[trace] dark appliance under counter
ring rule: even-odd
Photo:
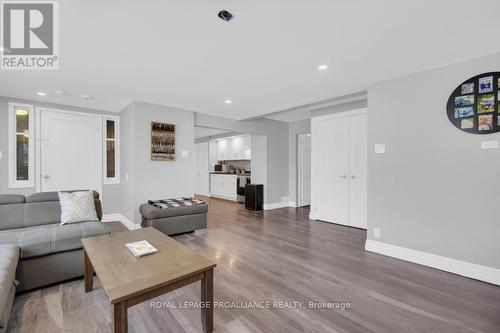
[[[263,209],[264,194],[263,189],[264,185],[260,184],[247,184],[245,188],[245,209],[259,211]]]

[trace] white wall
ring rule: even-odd
[[[194,113],[190,111],[141,102],[135,102],[121,113],[122,129],[123,136],[121,149],[123,162],[122,171],[122,177],[129,173],[129,181],[124,183],[122,197],[122,211],[125,216],[136,223],[140,223],[139,205],[149,200],[162,199],[184,196],[192,196],[194,192]],[[153,121],[176,124],[176,161],[152,161],[150,145],[151,141],[151,125]],[[186,159],[182,157],[182,151],[187,151],[189,155]],[[123,133],[123,131],[128,131],[131,133]]]
[[[463,81],[478,74],[500,70],[500,53],[458,64],[374,84],[368,90],[369,107],[368,118],[368,239],[489,267],[500,268],[500,149],[481,150],[481,140],[500,140],[500,133],[485,135],[474,135],[463,132],[453,126],[447,118],[446,105],[451,92]],[[374,154],[375,143],[386,143],[386,154]],[[373,236],[373,228],[381,228],[381,237],[377,240]]]
[[[36,192],[36,186],[31,188],[8,188],[8,166],[9,162],[8,157],[8,103],[13,102],[23,103],[43,107],[87,113],[113,115],[117,115],[114,113],[106,112],[98,110],[81,108],[49,103],[42,103],[29,100],[24,100],[6,97],[0,97],[0,150],[2,153],[2,159],[0,159],[0,194],[18,194],[29,195]],[[121,209],[120,196],[120,185],[116,184],[111,185],[103,185],[102,202],[104,214],[114,213]]]

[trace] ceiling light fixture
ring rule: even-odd
[[[66,96],[69,94],[66,91],[62,90],[55,90],[54,93],[55,95],[62,96]]]
[[[45,97],[47,94],[44,92],[37,92],[37,95],[40,96]]]
[[[225,100],[225,104],[232,104],[232,101],[230,100]]]
[[[328,69],[328,65],[324,64],[318,66],[318,70],[323,71],[327,69]]]

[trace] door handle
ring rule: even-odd
[[[347,179],[347,175],[342,175],[344,176],[340,176],[342,177],[340,178]]]
[[[356,179],[357,177],[355,175],[351,175],[351,179]]]
[[[47,174],[43,176],[43,178],[47,183],[50,178],[50,175]]]

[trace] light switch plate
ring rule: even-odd
[[[381,154],[385,153],[385,144],[375,144],[375,154]]]
[[[189,156],[189,152],[186,150],[182,150],[181,154],[182,158],[188,158]]]
[[[374,228],[374,237],[376,238],[380,238],[381,234],[381,229],[379,228]]]
[[[498,149],[499,147],[499,141],[497,140],[493,141],[482,141],[481,144],[481,148],[484,149]]]
[[[0,159],[2,159],[2,151],[0,151]]]

